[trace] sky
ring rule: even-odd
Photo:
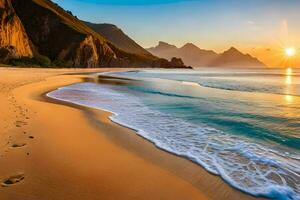
[[[179,47],[190,41],[203,49],[211,49],[217,52],[221,52],[233,46],[245,53],[249,53],[257,57],[271,66],[280,65],[284,62],[283,48],[293,46],[300,52],[300,0],[188,0],[52,0],[71,12],[83,20],[98,23],[111,23],[116,25],[143,47],[151,47],[157,45],[158,41],[164,41]],[[295,58],[294,64],[300,66],[300,55]]]

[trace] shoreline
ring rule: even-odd
[[[42,121],[46,125],[45,120],[51,109],[59,111],[58,115],[64,113],[67,117],[78,119],[78,123],[65,127],[65,130],[72,131],[73,135],[64,135],[68,138],[74,140],[76,144],[69,144],[70,149],[61,146],[61,150],[65,150],[71,155],[80,154],[80,158],[94,167],[71,165],[70,171],[83,171],[90,176],[106,177],[105,181],[103,180],[93,179],[92,183],[100,186],[106,185],[104,195],[102,187],[89,188],[89,190],[102,191],[101,195],[103,199],[116,199],[118,195],[124,199],[131,199],[135,197],[139,199],[155,199],[158,197],[161,199],[180,199],[184,198],[195,199],[259,199],[243,193],[237,190],[232,188],[219,177],[211,174],[200,166],[187,159],[172,154],[159,148],[144,138],[140,136],[134,131],[111,121],[109,117],[111,113],[53,99],[47,96],[48,91],[52,91],[60,87],[80,82],[80,76],[76,75],[56,75],[44,81],[48,83],[37,82],[16,89],[18,99],[25,98],[30,105],[39,104],[38,108],[42,108],[47,107],[46,118],[44,115]],[[91,184],[84,175],[84,181],[78,182],[79,179],[72,181],[80,185],[76,189],[81,194],[80,198],[85,199],[95,199],[93,194],[88,194],[84,192],[87,186]],[[57,199],[62,199],[72,194],[67,193],[69,186],[65,189],[55,190]],[[49,138],[56,143],[61,145],[60,138],[48,134],[44,134],[46,145]],[[56,150],[42,149],[51,154],[54,161],[63,161],[54,157]],[[121,161],[117,164],[126,164],[123,169],[115,168],[114,159]],[[101,154],[101,150],[112,150],[117,151],[107,156]],[[79,130],[90,130],[87,136],[76,130],[76,125]],[[6,189],[13,189],[18,187],[22,192],[22,183]],[[105,173],[101,172],[102,168],[113,173],[110,177]],[[129,179],[132,186],[139,187],[138,190],[128,188]],[[83,169],[92,168],[93,173],[88,173]],[[31,128],[40,132],[41,126]],[[78,159],[71,158],[65,157],[78,163]],[[3,194],[4,189],[0,189],[0,198]],[[108,148],[96,147],[102,144]],[[41,199],[51,199],[51,195],[47,198],[38,197]],[[82,152],[89,152],[93,155],[87,155]],[[62,77],[58,76],[64,76],[64,81],[60,82]],[[68,121],[73,122],[70,120],[65,120],[66,125],[68,125]],[[27,184],[30,189],[34,185]],[[58,124],[50,120],[53,125]],[[9,196],[3,197],[13,197],[11,192]],[[82,145],[83,141],[89,144]],[[101,162],[109,159],[110,162]],[[68,112],[74,114],[74,116],[66,113]],[[63,131],[57,129],[62,135]],[[89,147],[92,149],[86,149],[82,147]],[[24,186],[27,181],[25,176]],[[63,174],[65,179],[68,175]],[[56,127],[51,127],[54,131]],[[26,89],[30,91],[21,91]],[[120,177],[126,178],[120,180]],[[42,187],[44,191],[47,188]],[[61,167],[66,168],[63,164]],[[148,187],[144,186],[148,183]],[[78,196],[74,193],[74,197]],[[1,169],[0,174],[2,178]]]

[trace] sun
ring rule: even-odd
[[[289,48],[285,48],[285,50],[284,50],[287,57],[291,57],[295,56],[296,52],[296,49],[293,47],[287,47]]]

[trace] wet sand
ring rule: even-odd
[[[116,199],[120,200],[127,199],[197,199],[232,200],[257,199],[233,189],[216,176],[209,174],[199,166],[183,158],[178,157],[157,148],[151,143],[137,136],[135,132],[111,122],[108,118],[110,113],[56,101],[44,96],[47,92],[62,86],[82,81],[87,76],[80,73],[85,73],[117,70],[119,69],[96,69],[88,70],[70,69],[66,70],[42,69],[22,69],[0,68],[0,180],[0,200],[16,200],[85,199]]]

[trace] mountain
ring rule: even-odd
[[[66,67],[186,67],[178,65],[182,63],[177,59],[173,59],[173,63],[166,60],[158,58],[150,54],[136,53],[128,52],[118,47],[111,41],[82,22],[70,12],[66,11],[50,0],[0,0],[0,57],[2,62],[25,63],[36,63],[43,66],[56,65]]]
[[[193,66],[204,66],[208,64],[219,55],[214,52],[215,51],[205,50],[201,49],[195,45],[191,43],[188,43],[181,47],[182,48],[178,48],[174,45],[171,45],[167,43],[163,42],[160,41],[158,45],[154,47],[147,49],[149,52],[157,56],[164,58],[169,59],[172,57],[178,57],[182,58],[185,64]]]
[[[177,47],[173,45],[171,45],[167,43],[160,41],[158,45],[158,46],[147,49],[149,52],[156,56],[161,57],[166,59],[170,59],[170,58],[175,56],[176,54],[177,56]]]
[[[178,54],[177,55],[185,60],[186,60],[187,64],[193,66],[204,66],[211,62],[211,61],[217,57],[217,55],[214,51],[208,50],[203,50],[191,43],[188,43],[183,46],[184,47],[179,48]]]
[[[164,53],[168,54],[169,52],[173,52],[172,53],[176,51],[177,49],[178,48],[174,45],[171,45],[165,42],[160,41],[158,45],[158,46],[147,49],[149,51],[155,53]]]
[[[214,60],[208,65],[211,66],[216,66],[235,67],[266,67],[266,65],[257,59],[248,54],[244,54],[237,50],[236,48],[232,47],[231,48],[221,54]]]
[[[158,46],[147,49],[150,53],[163,58],[168,59],[175,56],[182,59],[185,64],[196,67],[207,66],[214,66],[219,67],[217,66],[240,67],[265,67],[265,65],[256,58],[253,57],[248,54],[244,54],[239,51],[233,47],[221,54],[218,54],[211,50],[207,50],[201,49],[195,45],[191,43],[186,44],[180,48],[177,47],[164,42],[159,42]]]
[[[85,24],[95,31],[103,36],[108,40],[114,45],[119,48],[127,52],[137,54],[145,55],[147,56],[151,56],[151,54],[132,39],[125,34],[121,29],[116,26],[112,24],[105,24],[107,23],[101,24],[97,24],[88,22],[84,22]]]

